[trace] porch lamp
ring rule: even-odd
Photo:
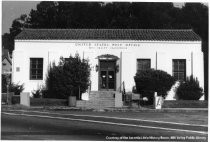
[[[99,67],[96,63],[96,72],[98,72],[99,68]]]
[[[115,67],[115,71],[118,72],[119,72],[119,65],[116,65]]]

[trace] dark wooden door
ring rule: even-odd
[[[115,90],[116,79],[116,75],[115,70],[116,61],[113,61],[101,60],[100,63],[99,79],[99,89],[102,90]]]

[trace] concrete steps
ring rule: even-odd
[[[89,96],[89,100],[87,101],[83,100],[77,101],[76,106],[81,108],[96,109],[102,109],[110,107],[114,107],[115,105],[115,91],[93,91],[91,92],[90,92]]]

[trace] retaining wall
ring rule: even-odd
[[[163,104],[163,108],[208,108],[208,103],[207,101],[195,100],[170,100],[172,101],[168,100],[165,100]]]
[[[60,99],[46,98],[30,98],[30,106],[67,106],[68,104],[68,100],[66,99]]]

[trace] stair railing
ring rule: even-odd
[[[125,86],[125,82],[123,81],[120,85],[118,89],[116,91],[120,92],[121,94],[122,92],[122,101],[125,102],[126,96]]]

